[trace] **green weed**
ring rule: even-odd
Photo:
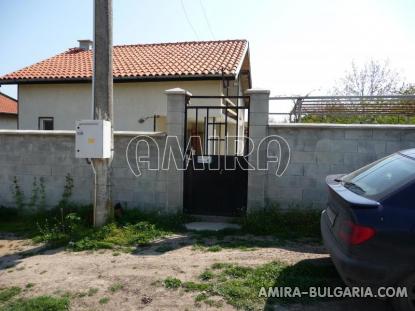
[[[246,233],[257,235],[272,235],[284,239],[295,239],[310,238],[320,240],[320,217],[321,211],[313,208],[306,208],[292,207],[285,210],[280,209],[277,205],[272,205],[264,209],[249,213],[246,217],[241,220],[242,231]]]
[[[15,296],[21,293],[21,288],[17,287],[9,287],[7,288],[0,289],[0,302],[6,302],[8,301]]]
[[[124,287],[124,285],[120,283],[116,283],[112,285],[109,288],[109,290],[113,293],[114,293],[123,289]]]
[[[175,278],[175,288],[181,287],[188,291],[199,292],[195,298],[195,304],[202,302],[212,306],[219,306],[223,302],[210,298],[221,297],[229,304],[239,309],[250,310],[262,310],[277,303],[305,303],[308,299],[300,298],[264,298],[259,295],[262,286],[267,290],[271,287],[298,287],[302,290],[306,290],[310,287],[315,286],[341,286],[342,283],[333,265],[329,263],[325,263],[309,261],[304,261],[291,266],[281,262],[273,262],[255,267],[249,267],[226,263],[216,263],[202,273],[199,277],[204,283],[192,282],[183,282]],[[309,301],[314,301],[310,297]]]
[[[110,298],[106,297],[104,297],[100,299],[99,302],[101,304],[107,304],[110,300]]]
[[[2,311],[60,311],[64,311],[69,310],[69,298],[62,298],[47,296],[38,296],[40,297],[29,298],[25,298],[19,299],[10,303],[3,307]]]
[[[176,289],[180,287],[182,283],[179,279],[172,277],[167,277],[163,282],[164,286],[167,288],[172,289]]]

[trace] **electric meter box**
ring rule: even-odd
[[[103,120],[83,120],[81,121],[76,121],[75,158],[111,158],[111,122]]]

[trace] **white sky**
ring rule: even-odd
[[[181,4],[181,0],[114,0],[114,44],[186,41],[212,39],[204,17],[201,1],[216,39],[249,39],[253,86],[270,89],[273,95],[304,95],[312,91],[312,95],[327,95],[334,82],[350,67],[352,60],[359,64],[371,59],[384,60],[388,59],[392,67],[398,70],[407,82],[415,83],[415,0],[201,0],[182,0],[197,37],[188,23]],[[0,49],[0,75],[16,70],[56,54],[76,45],[79,38],[92,38],[92,0],[77,0],[66,2],[48,0],[0,1],[0,28],[11,30],[2,34],[2,46],[12,46],[14,49]],[[15,88],[3,86],[0,91],[16,96]]]

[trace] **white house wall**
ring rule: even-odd
[[[15,115],[4,114],[0,114],[0,129],[17,129],[17,116]]]
[[[70,130],[74,129],[75,120],[91,119],[91,110],[92,95],[91,84],[87,83],[65,84],[28,84],[19,86],[19,129],[38,129],[38,117],[54,117],[54,130]],[[185,81],[151,82],[114,83],[114,124],[115,130],[140,131],[153,131],[153,118],[150,118],[142,124],[138,124],[138,119],[156,114],[166,116],[166,101],[165,90],[178,87],[189,91],[194,95],[221,95],[221,81],[215,80],[208,81]]]

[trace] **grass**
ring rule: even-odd
[[[15,208],[8,208],[0,206],[0,232],[11,232],[22,235],[32,235],[36,232],[36,227],[33,222],[33,218],[24,216]]]
[[[147,213],[137,210],[127,210],[123,212],[122,216],[102,228],[94,229],[91,224],[91,206],[75,206],[69,205],[63,212],[63,217],[60,210],[56,208],[49,211],[34,213],[20,212],[15,209],[0,207],[0,231],[16,233],[32,239],[36,242],[44,242],[51,247],[63,246],[74,251],[109,249],[131,251],[132,247],[148,245],[155,240],[168,236],[173,232],[183,231],[183,223],[187,217],[180,214],[174,215],[163,215],[155,213]],[[114,252],[113,256],[118,256],[120,252]]]
[[[314,300],[311,298],[308,299],[304,297],[296,298],[265,298],[259,296],[261,288],[265,287],[268,292],[268,287],[298,287],[303,290],[307,289],[312,286],[341,286],[342,283],[334,267],[328,263],[309,261],[304,261],[291,266],[281,262],[273,262],[254,267],[249,267],[228,263],[216,263],[206,270],[199,276],[200,282],[186,282],[182,283],[179,279],[174,279],[175,286],[170,288],[176,288],[180,287],[187,291],[196,292],[195,303],[203,302],[214,305],[222,303],[213,298],[221,298],[229,304],[239,309],[248,310],[259,310],[277,303],[281,304],[288,303],[302,303]]]
[[[87,297],[88,296],[90,297],[95,295],[99,290],[98,288],[89,288],[87,293]]]
[[[62,215],[60,209],[55,209],[34,214],[20,213],[14,209],[0,208],[0,231],[10,231],[25,235],[31,238],[36,242],[45,242],[49,248],[62,246],[74,251],[113,249],[113,256],[119,256],[122,251],[133,252],[135,247],[149,245],[154,241],[172,234],[184,231],[183,223],[192,220],[182,214],[168,215],[156,213],[145,213],[137,209],[124,211],[120,217],[99,229],[92,228],[91,221],[91,206],[76,206],[68,205],[64,210]],[[294,207],[284,211],[274,204],[265,209],[252,212],[240,220],[241,230],[225,230],[217,232],[192,232],[191,234],[197,241],[192,249],[196,251],[213,252],[219,252],[225,249],[238,249],[244,251],[250,251],[260,247],[272,247],[284,245],[287,240],[321,241],[319,225],[320,212],[316,210]],[[156,246],[155,251],[162,253],[172,250],[174,246],[168,245]],[[239,237],[245,234],[260,236],[273,236],[272,240]],[[215,238],[215,243],[204,242]]]
[[[116,283],[112,285],[109,288],[110,292],[114,293],[123,289],[124,287],[125,286],[121,283]]]
[[[203,241],[199,241],[191,247],[193,251],[212,252],[219,252],[223,250],[223,248],[228,248],[222,243],[220,243],[220,242],[213,245],[208,244],[210,243],[206,243]]]
[[[205,270],[204,272],[199,275],[199,279],[203,281],[207,281],[213,278],[214,277],[214,273],[213,272],[209,270]]]
[[[107,304],[110,300],[110,298],[106,297],[102,297],[99,301],[99,303],[103,305],[103,304]]]
[[[3,311],[60,311],[69,310],[69,297],[64,297],[42,296],[28,298],[18,298],[22,291],[20,287],[9,287],[0,289],[0,310]],[[29,283],[24,287],[28,289],[33,287],[35,285],[33,283]]]
[[[321,239],[320,230],[320,215],[321,211],[313,208],[306,208],[292,207],[285,210],[280,209],[277,204],[264,209],[252,212],[240,221],[241,226],[244,233],[256,235],[271,235],[279,237],[281,239],[288,239],[293,240],[305,238],[319,240]]]
[[[229,229],[218,231],[205,231],[193,232],[192,234],[196,241],[192,248],[194,251],[217,252],[223,249],[238,249],[242,251],[249,251],[254,250],[259,247],[274,247],[284,245],[289,241],[321,242],[320,227],[320,217],[321,211],[316,209],[303,207],[294,206],[285,210],[280,208],[277,204],[271,204],[266,208],[253,211],[237,221],[241,226],[241,230]],[[273,238],[270,239],[242,237],[249,234],[259,237],[269,236]],[[210,243],[214,238],[215,244]]]
[[[179,288],[182,284],[181,280],[178,279],[173,277],[167,277],[163,282],[164,286],[167,288],[171,289],[175,289]]]
[[[165,231],[159,228],[154,224],[144,221],[140,221],[133,224],[127,224],[123,225],[114,222],[106,225],[104,227],[97,229],[93,229],[82,227],[72,234],[72,240],[68,235],[63,244],[76,251],[103,249],[113,249],[128,250],[135,246],[141,246],[148,245],[153,241],[171,234],[171,232]],[[44,242],[54,242],[54,239],[49,237],[49,235],[41,235],[40,240]],[[114,252],[112,256],[119,256],[120,252]]]
[[[181,287],[185,289],[187,291],[205,291],[209,289],[210,287],[210,285],[206,283],[198,283],[190,281],[181,283],[180,279]],[[180,286],[179,284],[178,288]]]
[[[0,289],[0,303],[3,303],[8,301],[21,292],[21,288],[17,287],[10,287],[6,288]]]
[[[167,244],[166,245],[162,245],[155,248],[155,251],[161,253],[165,253],[170,251],[174,249],[174,246]]]
[[[4,311],[62,311],[69,310],[69,298],[64,298],[48,296],[38,296],[40,297],[28,298],[23,298],[15,300],[4,306],[1,310]]]

